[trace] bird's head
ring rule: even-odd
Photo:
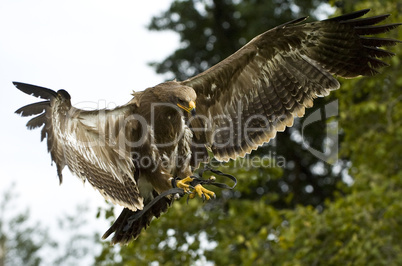
[[[57,91],[57,95],[56,99],[59,103],[64,105],[71,106],[71,97],[69,93],[65,90],[62,89]]]
[[[196,113],[196,100],[197,96],[196,93],[192,87],[182,85],[181,83],[174,81],[166,82],[157,86],[162,86],[161,90],[159,91],[161,100],[171,103],[177,106],[181,109],[194,116]]]
[[[57,97],[61,99],[63,99],[70,100],[71,98],[70,94],[65,90],[63,89],[59,90],[57,92]]]

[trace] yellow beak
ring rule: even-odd
[[[194,116],[195,114],[195,108],[196,106],[194,101],[190,101],[189,103],[189,107],[186,107],[180,104],[177,104],[177,106],[181,108],[187,112],[189,113],[191,112]]]

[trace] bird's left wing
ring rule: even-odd
[[[86,111],[71,106],[70,95],[64,90],[55,91],[41,87],[24,83],[14,82],[15,87],[28,94],[44,99],[44,101],[25,106],[15,111],[22,116],[38,115],[27,123],[27,128],[32,129],[43,126],[41,133],[41,140],[47,138],[47,144],[52,160],[56,163],[60,184],[62,180],[62,171],[65,166],[74,174],[84,181],[86,180],[108,200],[135,211],[143,208],[143,201],[134,178],[134,168],[130,152],[130,147],[126,144],[130,142],[130,137],[136,128],[136,122],[132,116],[135,112],[136,105],[129,104],[109,110]]]
[[[226,161],[246,154],[274,137],[277,131],[282,131],[293,124],[294,116],[303,116],[306,108],[312,106],[314,97],[327,95],[330,91],[339,88],[339,83],[332,75],[350,78],[362,75],[374,75],[378,68],[387,65],[377,58],[392,56],[393,53],[382,50],[377,47],[393,45],[399,41],[391,39],[367,36],[386,32],[395,28],[401,24],[375,25],[385,19],[388,15],[360,18],[370,10],[363,10],[323,21],[301,24],[304,18],[292,21],[268,31],[256,37],[238,51],[226,59],[202,73],[181,83],[193,87],[197,94],[197,117],[192,122],[197,144],[207,144],[212,150],[216,159]]]

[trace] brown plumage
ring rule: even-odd
[[[207,158],[207,148],[211,149],[217,160],[226,161],[249,153],[275,136],[277,131],[282,131],[292,125],[295,116],[302,117],[305,109],[312,106],[315,97],[328,95],[331,90],[339,89],[339,83],[332,75],[351,78],[363,75],[370,76],[377,73],[377,69],[387,65],[378,58],[393,56],[390,52],[378,48],[393,45],[401,41],[367,36],[386,32],[395,28],[401,24],[376,25],[389,15],[361,18],[369,9],[357,12],[318,22],[300,24],[305,18],[292,21],[268,31],[256,37],[234,54],[201,74],[181,82],[174,81],[166,82],[140,92],[135,92],[132,100],[125,105],[109,110],[86,111],[71,107],[70,96],[65,90],[54,91],[33,85],[14,82],[15,86],[21,91],[46,100],[25,106],[15,112],[23,116],[37,115],[26,124],[29,129],[43,126],[41,137],[47,139],[48,150],[56,165],[59,178],[62,183],[62,170],[66,166],[81,179],[90,183],[107,199],[125,208],[113,226],[105,233],[104,238],[115,232],[112,243],[126,243],[138,236],[143,228],[148,226],[153,217],[159,217],[173,202],[172,198],[166,197],[154,205],[130,226],[127,222],[156,196],[171,188],[171,177],[183,178],[192,175],[192,170]]]

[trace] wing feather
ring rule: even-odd
[[[46,123],[46,117],[44,113],[40,115],[35,117],[28,121],[28,123],[26,125],[28,129],[34,129],[38,127],[40,127]]]
[[[42,126],[41,139],[47,138],[47,145],[52,159],[56,164],[60,182],[62,182],[62,170],[66,165],[71,172],[85,182],[86,180],[96,189],[100,192],[105,199],[135,211],[143,208],[143,199],[140,195],[134,176],[134,168],[129,148],[126,144],[127,137],[130,141],[131,132],[136,129],[136,122],[129,119],[131,114],[135,112],[136,105],[129,104],[110,110],[85,111],[71,106],[70,98],[67,92],[57,93],[49,89],[28,84],[20,83],[14,83],[22,92],[47,99],[51,101],[30,104],[15,111],[23,116],[40,114],[29,121],[27,127],[31,129]]]
[[[234,54],[201,74],[182,82],[184,85],[193,87],[197,94],[197,113],[205,118],[200,126],[205,128],[203,135],[197,132],[197,138],[206,142],[218,160],[229,160],[249,153],[275,136],[277,131],[282,131],[293,124],[294,116],[304,116],[305,108],[312,107],[314,98],[328,95],[331,90],[339,89],[340,84],[332,75],[350,78],[362,75],[370,76],[377,73],[378,69],[388,65],[380,59],[392,56],[393,53],[380,49],[381,46],[390,46],[400,42],[398,40],[368,36],[388,32],[402,24],[375,25],[388,17],[388,15],[360,18],[370,10],[367,9],[318,22],[299,24],[303,19],[295,20],[272,29],[256,37]],[[194,120],[193,128],[200,127],[199,120]],[[253,129],[248,131],[247,127]]]
[[[47,88],[42,87],[34,85],[23,83],[17,82],[13,82],[13,83],[18,89],[27,94],[30,95],[40,98],[47,99],[49,100],[55,98],[57,95],[58,94],[54,91]]]
[[[40,114],[50,107],[50,101],[42,101],[44,102],[40,102],[27,105],[22,107],[15,111],[15,113],[19,114],[24,117],[27,116],[35,115]]]

